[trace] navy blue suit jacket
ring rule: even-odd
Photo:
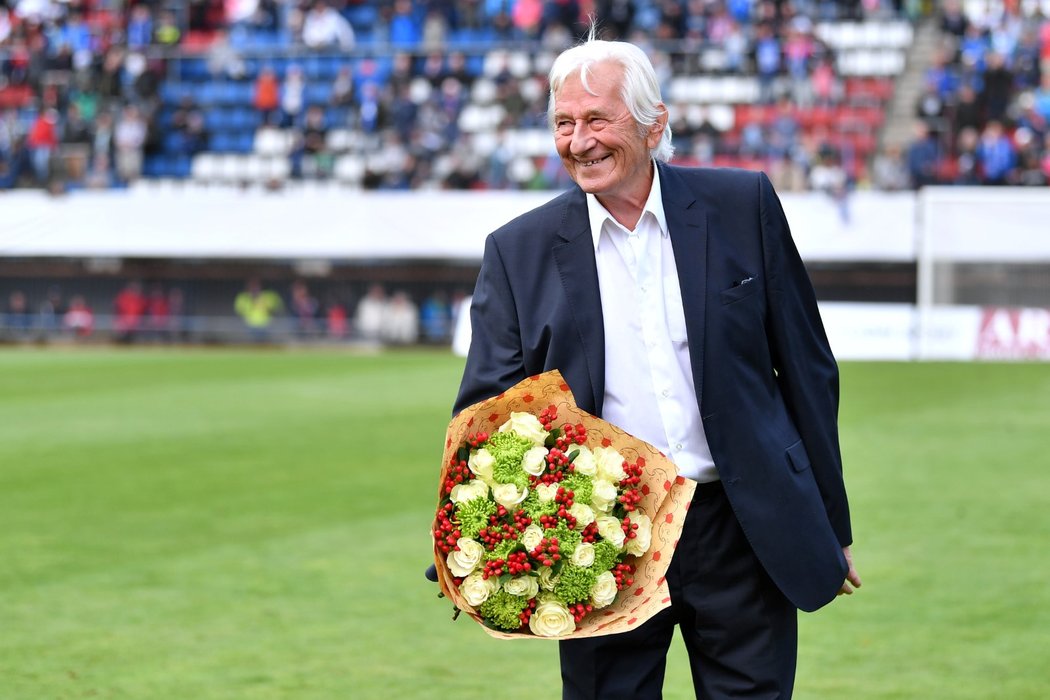
[[[681,288],[696,394],[710,450],[734,511],[756,555],[779,588],[800,610],[814,610],[835,598],[848,570],[841,548],[852,543],[837,431],[838,373],[819,315],[811,283],[793,242],[778,198],[765,174],[734,170],[688,169],[660,164],[663,201]],[[510,222],[488,237],[471,310],[472,340],[455,411],[499,393],[523,379],[550,369],[560,370],[581,408],[600,417],[604,392],[604,327],[593,245],[584,193],[577,187]]]

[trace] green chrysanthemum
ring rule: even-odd
[[[548,539],[555,538],[558,540],[560,554],[564,557],[571,557],[576,548],[582,540],[582,536],[580,532],[570,530],[565,522],[560,520],[558,524],[555,528],[550,528],[545,530],[545,535]]]
[[[593,480],[589,477],[582,474],[573,473],[561,481],[560,485],[566,489],[571,490],[574,494],[573,498],[574,502],[590,505],[593,492]]]
[[[593,568],[582,568],[568,563],[561,571],[554,592],[557,597],[566,604],[573,604],[588,599],[597,579],[597,575]]]
[[[532,521],[538,523],[541,516],[546,515],[553,515],[557,512],[558,504],[552,500],[544,503],[539,500],[539,496],[535,488],[532,488],[521,506]]]
[[[512,631],[520,628],[522,624],[520,615],[529,602],[525,596],[517,596],[511,595],[501,588],[487,599],[481,606],[479,611],[486,620],[493,626],[500,629]]]
[[[591,569],[599,572],[611,570],[613,566],[620,558],[621,552],[610,542],[603,540],[594,543],[595,557]]]
[[[497,505],[486,497],[481,497],[456,505],[456,512],[460,525],[461,536],[476,539],[480,530],[489,524],[489,517],[496,513]]]
[[[501,433],[496,433],[489,438],[486,449],[494,456],[493,476],[498,483],[513,483],[520,488],[528,486],[528,475],[521,466],[523,455],[534,445],[531,441],[510,431]]]

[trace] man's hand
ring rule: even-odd
[[[848,570],[846,578],[841,587],[837,595],[851,595],[855,588],[860,588],[862,584],[860,577],[854,566],[851,554],[850,546],[843,547],[843,553],[848,565]]]

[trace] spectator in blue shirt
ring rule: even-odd
[[[153,22],[149,7],[143,3],[132,8],[127,28],[127,47],[132,50],[140,50],[149,46],[152,42],[153,28]]]
[[[995,120],[991,120],[987,124],[977,147],[978,160],[982,168],[982,184],[989,185],[1005,185],[1010,184],[1016,164],[1016,153],[1011,139],[1005,134],[1001,123]]]
[[[937,144],[931,136],[927,126],[924,122],[920,121],[916,123],[916,137],[908,147],[906,155],[906,160],[912,188],[916,189],[937,183],[937,169],[939,158],[939,149]]]

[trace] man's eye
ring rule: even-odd
[[[590,126],[595,129],[601,129],[605,127],[608,123],[606,119],[602,118],[594,118],[590,120]]]

